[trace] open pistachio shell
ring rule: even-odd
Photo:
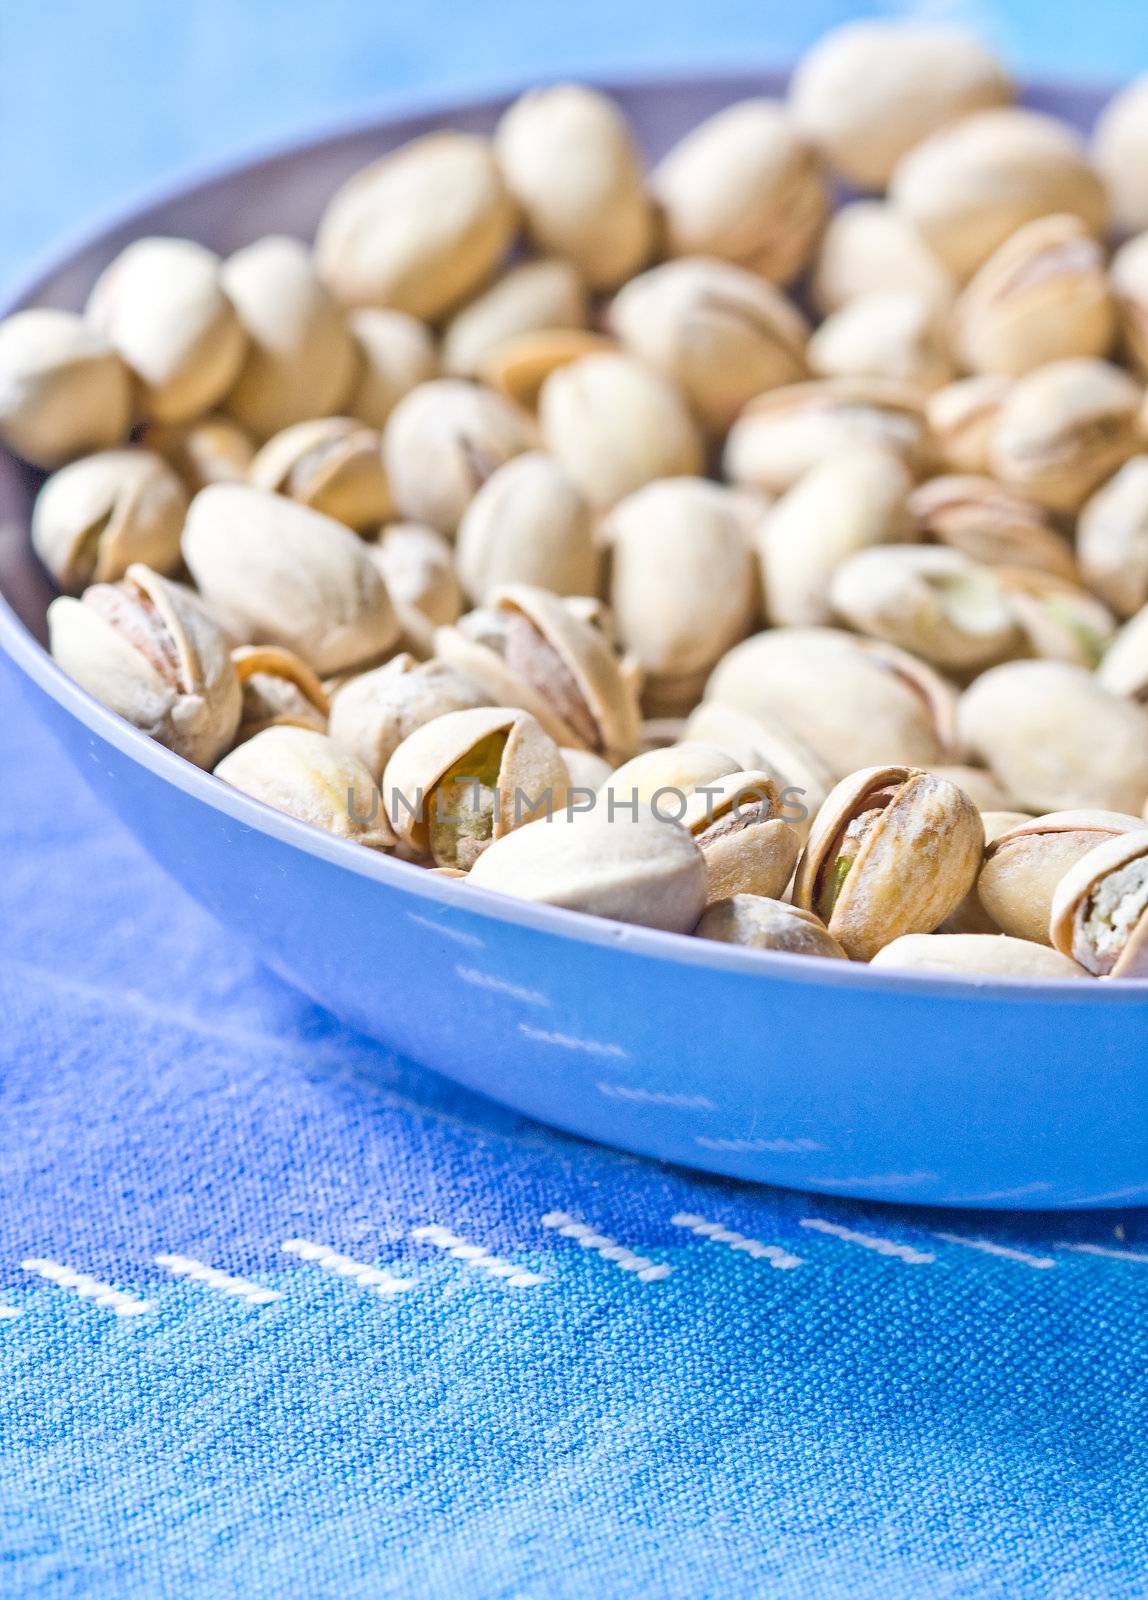
[[[736,893],[708,905],[694,931],[696,936],[742,947],[841,960],[848,959],[840,944],[832,937],[818,918],[811,912],[756,893]]]
[[[1033,568],[1073,582],[1079,579],[1071,545],[1057,527],[1049,510],[1008,490],[989,477],[978,474],[944,474],[921,484],[908,495],[908,508],[918,539],[946,545],[972,560],[991,567]]]
[[[378,527],[391,513],[392,501],[378,432],[348,417],[332,417],[296,424],[273,437],[259,451],[250,467],[249,480],[257,487],[283,494],[361,532]]]
[[[122,449],[85,456],[60,469],[44,483],[35,501],[30,535],[37,554],[63,590],[76,594],[91,582],[114,582],[137,562],[167,574],[179,565],[180,538],[189,501],[179,478],[161,457],[147,450]]]
[[[282,725],[308,728],[326,733],[330,703],[322,682],[307,664],[293,652],[277,646],[239,646],[231,652],[243,694],[243,709],[237,742],[242,742],[268,727]]]
[[[588,329],[560,327],[541,329],[518,334],[504,340],[485,357],[479,374],[482,380],[523,412],[532,416],[538,411],[542,389],[551,375],[587,356],[614,352],[618,349],[615,339]]]
[[[948,473],[985,475],[991,473],[991,440],[1002,405],[1013,387],[1013,380],[1000,375],[983,374],[958,380],[930,393],[926,403],[926,415],[933,456],[938,464]]]
[[[1101,842],[1068,869],[1055,891],[1050,917],[1051,942],[1056,949],[1099,977],[1148,979],[1148,828],[1128,832]]]
[[[490,703],[479,684],[438,661],[420,662],[405,652],[377,668],[351,678],[334,693],[331,703],[329,731],[333,739],[360,759],[378,782],[398,746],[420,727],[450,712],[479,708]]]
[[[774,780],[765,771],[739,771],[716,780],[687,798],[684,821],[705,855],[708,878],[707,900],[711,903],[743,892],[774,899],[782,895],[790,881],[801,851],[801,836],[783,817],[780,793]]]
[[[256,452],[254,444],[242,427],[224,414],[212,414],[186,423],[172,424],[151,423],[137,429],[135,436],[137,443],[163,458],[179,476],[190,497],[213,482],[246,482]]]
[[[1104,840],[1145,828],[1137,817],[1094,809],[1056,812],[1041,817],[1024,819],[988,842],[977,884],[977,895],[986,912],[1004,933],[1040,944],[1050,943],[1049,921],[1054,894],[1061,879],[1076,862]]]
[[[804,840],[814,816],[819,811],[836,779],[811,746],[776,719],[735,709],[716,700],[703,700],[687,721],[680,738],[712,743],[729,752],[743,769],[765,771],[778,786],[782,816]]]
[[[379,851],[393,848],[396,839],[388,824],[377,787],[362,764],[323,733],[295,726],[272,726],[238,746],[215,767],[215,776],[265,804],[337,836]]]
[[[127,435],[132,409],[131,379],[125,366],[109,342],[76,314],[39,306],[19,312],[0,322],[0,440],[31,464],[50,471],[81,455],[119,445]]]
[[[1025,642],[1025,653],[1045,659],[1063,660],[1092,670],[1100,663],[1116,632],[1116,620],[1107,607],[1079,584],[1034,568],[997,566],[993,575],[1011,610]]]
[[[984,978],[1034,980],[1053,982],[1086,979],[1088,975],[1078,964],[1050,948],[1000,934],[943,933],[928,935],[904,935],[886,946],[873,957],[871,965],[882,970],[944,974],[973,981]]]

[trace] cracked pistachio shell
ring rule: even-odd
[[[1117,329],[1116,307],[1109,287],[1104,249],[1078,217],[1058,214],[1028,222],[996,249],[965,288],[953,311],[953,346],[962,365],[971,371],[1021,376],[1052,361],[1073,357],[1103,357],[1113,344]]]
[[[1055,891],[1050,916],[1050,931],[1053,947],[1099,977],[1148,979],[1148,829],[1137,829],[1101,842],[1067,870]]]
[[[1129,240],[1116,252],[1111,263],[1110,276],[1119,312],[1123,348],[1134,368],[1144,377],[1148,377],[1148,231]]]
[[[585,328],[589,316],[586,287],[572,262],[553,257],[526,261],[510,269],[453,317],[443,335],[443,368],[450,375],[475,378],[485,376],[485,363],[503,344],[519,336],[548,330]]]
[[[264,441],[292,424],[337,412],[345,404],[355,380],[358,356],[341,315],[317,276],[308,250],[298,239],[270,235],[236,252],[222,267],[223,284],[248,335],[248,350],[237,380],[222,406],[256,441]]]
[[[776,719],[752,715],[712,700],[703,700],[686,722],[681,737],[685,741],[712,742],[731,755],[741,769],[765,771],[776,783],[781,801],[781,815],[804,839],[811,821],[836,781],[832,772],[810,746]]]
[[[813,271],[810,292],[814,307],[825,317],[855,299],[878,292],[906,291],[924,298],[939,314],[947,311],[955,298],[956,283],[911,225],[895,208],[883,201],[864,199],[847,203],[832,215],[824,232]]]
[[[215,777],[271,807],[336,836],[378,850],[389,850],[397,842],[387,820],[377,786],[362,763],[321,732],[296,726],[274,726],[265,729],[231,751],[215,768]]]
[[[502,116],[495,135],[495,148],[504,181],[522,209],[528,234],[538,250],[571,260],[592,290],[609,290],[641,269],[655,245],[656,219],[645,186],[642,159],[622,111],[607,96],[577,84],[560,84],[524,93]]]
[[[346,321],[356,352],[357,375],[346,402],[346,413],[380,432],[398,401],[413,388],[440,375],[439,353],[433,332],[421,321],[405,312],[387,308],[367,307],[351,310]]]
[[[812,749],[835,778],[891,760],[930,766],[951,758],[955,743],[955,690],[924,663],[895,647],[860,639],[842,630],[811,628],[779,628],[752,637],[730,651],[713,673],[706,690],[707,699],[786,725]]]
[[[625,812],[610,820],[603,807],[587,813],[562,814],[517,831],[496,842],[479,859],[469,877],[470,884],[518,898],[666,931],[688,933],[694,928],[706,904],[707,873],[703,854],[689,833],[676,823],[660,821],[645,811],[635,821]]]
[[[104,270],[91,292],[86,313],[90,322],[110,341],[137,379],[137,407],[145,417],[165,422],[182,422],[204,414],[220,403],[236,381],[246,353],[247,336],[222,281],[222,262],[214,252],[191,240],[174,238],[143,238],[132,243]]]
[[[917,539],[947,546],[984,566],[1030,568],[1072,582],[1079,578],[1071,546],[1061,533],[1047,509],[1007,489],[986,476],[974,474],[952,474],[936,477],[912,490],[908,498],[908,509]]]
[[[1092,160],[1106,183],[1113,203],[1114,220],[1120,231],[1131,232],[1148,227],[1148,75],[1141,75],[1130,82],[1109,102],[1098,118],[1092,139]]]
[[[1136,815],[1148,794],[1148,710],[1119,697],[1083,668],[1055,661],[1017,661],[995,667],[972,683],[961,698],[957,719],[963,741],[975,758],[989,767],[1019,807],[1038,813],[1092,806]]]
[[[806,376],[805,346],[810,332],[802,314],[778,289],[755,274],[729,262],[708,258],[684,258],[660,264],[630,281],[612,301],[608,322],[627,350],[675,382],[701,425],[710,434],[723,435],[745,404],[766,390],[800,381]]]
[[[700,474],[704,456],[701,436],[679,391],[665,378],[629,355],[601,353],[586,356],[552,373],[544,382],[538,403],[543,442],[595,510],[605,510],[654,479]]]
[[[178,475],[190,496],[214,482],[246,482],[256,451],[251,439],[239,425],[224,415],[214,414],[181,424],[149,424],[138,431],[137,443],[161,456]]]
[[[749,631],[757,612],[758,590],[750,533],[758,508],[737,492],[700,478],[681,477],[652,482],[619,502],[607,516],[600,535],[610,554],[610,604],[619,641],[651,679],[705,675],[721,656]]]
[[[811,370],[820,377],[858,378],[875,377],[911,384],[926,394],[947,384],[956,375],[947,332],[937,307],[929,297],[913,290],[882,290],[858,296],[828,316],[810,339],[807,353]]]
[[[990,450],[991,438],[1001,408],[1013,385],[1011,380],[999,375],[978,375],[948,384],[929,395],[926,404],[926,416],[932,452],[939,467],[947,473],[985,475],[991,473]]]
[[[525,825],[566,808],[568,774],[556,744],[528,713],[516,708],[484,707],[445,713],[414,730],[394,751],[387,763],[382,782],[387,811],[400,838],[419,853],[432,856],[436,865],[469,870],[488,845]]]
[[[383,434],[383,456],[395,505],[404,519],[428,524],[446,534],[453,535],[474,495],[502,464],[531,447],[531,425],[505,398],[489,389],[462,379],[442,378],[418,386],[401,399],[390,416]]]
[[[321,676],[337,674],[368,664],[383,655],[396,639],[398,626],[387,592],[363,542],[341,523],[284,498],[253,487],[221,484],[204,489],[192,502],[183,537],[183,557],[205,599],[248,624],[253,642],[276,644],[292,650]]]
[[[501,466],[478,491],[463,514],[458,533],[456,555],[459,578],[466,594],[475,605],[483,604],[493,590],[509,582],[540,586],[559,596],[592,595],[598,590],[600,561],[590,507],[562,467],[545,453],[527,452]]]
[[[829,191],[819,157],[780,102],[750,98],[726,108],[692,129],[659,163],[650,180],[663,212],[666,253],[671,256],[712,256],[729,260],[772,282],[785,285],[797,276],[808,262],[829,209]]]
[[[897,646],[948,672],[978,671],[1011,655],[1020,643],[1019,629],[1003,587],[991,570],[944,546],[888,545],[861,551],[840,565],[831,579],[830,598],[835,612],[857,632]]]
[[[1137,451],[1142,442],[1139,414],[1144,392],[1127,373],[1105,361],[1089,358],[1074,358],[1051,363],[1017,380],[1001,408],[992,433],[990,449],[993,471],[1006,485],[1057,512],[1075,513],[1091,493]]]
[[[348,679],[331,697],[329,732],[333,739],[363,762],[377,782],[394,752],[417,729],[451,712],[477,709],[490,703],[478,683],[439,661],[421,662],[408,653],[399,654],[382,666]]]
[[[998,928],[1006,934],[1040,944],[1050,944],[1049,924],[1053,899],[1058,884],[1072,866],[1102,841],[1133,831],[1143,831],[1146,825],[1136,817],[1095,809],[1061,811],[1035,818],[1026,818],[988,842],[977,883],[977,898]]]
[[[924,464],[927,446],[922,393],[902,384],[879,378],[832,378],[774,389],[749,403],[729,432],[723,456],[724,475],[733,482],[771,494],[781,494],[814,466],[848,448],[865,445],[885,449],[903,460],[908,470],[916,476]]]
[[[79,456],[115,446],[125,439],[131,418],[132,397],[129,373],[111,344],[77,315],[57,309],[36,308],[18,312],[0,322],[0,438],[11,450],[36,466],[49,471]]]
[[[993,574],[1011,609],[1024,640],[1024,654],[1068,662],[1091,669],[1098,666],[1116,632],[1117,621],[1103,603],[1077,584],[1035,569],[998,567]]]
[[[65,672],[98,700],[156,740],[200,767],[209,768],[233,741],[240,719],[241,690],[225,636],[190,592],[135,563],[119,583],[92,585],[80,600],[60,596],[47,610],[52,654]]]
[[[1057,212],[1079,216],[1092,232],[1102,232],[1109,218],[1109,202],[1102,182],[1088,162],[1086,149],[1079,135],[1067,123],[1032,109],[1007,107],[976,112],[930,135],[903,156],[891,176],[890,199],[918,229],[929,246],[960,281],[969,278],[1007,238],[1026,223]]]
[[[36,553],[64,591],[76,594],[90,582],[109,583],[123,576],[130,564],[139,562],[167,574],[180,564],[180,537],[189,500],[179,479],[161,458],[149,451],[129,448],[102,452],[72,462],[47,479],[37,496],[32,514],[31,537]]]
[[[1089,588],[1124,619],[1132,616],[1148,602],[1148,453],[1132,458],[1083,505],[1077,524],[1077,550],[1081,573]]]
[[[883,189],[901,156],[936,130],[972,112],[1008,104],[1014,90],[1003,67],[977,37],[961,29],[897,20],[858,20],[830,30],[821,37],[798,64],[790,88],[790,106],[796,123],[838,171],[859,188]]]
[[[473,134],[443,131],[418,137],[359,171],[346,181],[328,203],[316,234],[315,257],[319,272],[335,297],[345,305],[388,307],[433,322],[472,294],[489,279],[514,239],[517,211],[501,178],[490,140]]]
[[[320,679],[295,653],[277,646],[239,646],[232,651],[232,658],[242,689],[243,703],[238,742],[242,742],[271,726],[305,727],[321,733],[327,732],[330,701]]]
[[[617,344],[611,337],[582,328],[549,328],[519,334],[507,339],[488,355],[483,364],[482,379],[492,388],[526,414],[533,416],[538,410],[542,389],[551,374],[587,356],[617,352]]]
[[[1148,706],[1148,605],[1125,623],[1111,642],[1096,673],[1097,681],[1113,693]]]
[[[463,610],[463,595],[455,570],[453,550],[447,538],[436,530],[418,523],[395,523],[383,530],[378,541],[368,547],[368,552],[385,583],[409,647],[423,659],[434,654],[434,629],[455,623]]]
[[[999,934],[925,934],[906,935],[885,946],[873,959],[870,965],[881,970],[945,974],[978,981],[982,978],[1041,980],[1053,982],[1087,978],[1087,974],[1079,965],[1047,947]]]
[[[814,914],[783,902],[754,893],[737,893],[709,905],[694,930],[695,936],[742,947],[841,960],[848,959],[843,949]]]
[[[684,821],[705,855],[708,881],[707,901],[711,904],[742,892],[774,899],[783,894],[791,879],[803,845],[800,833],[782,817],[782,798],[772,778],[763,771],[739,771],[720,779],[688,798]]]
[[[852,959],[870,960],[879,949],[905,934],[932,932],[961,904],[973,886],[981,860],[984,836],[980,814],[960,789],[945,780],[905,766],[867,768],[839,782],[816,818],[799,866],[794,891],[794,904],[816,912]]]
[[[385,521],[391,510],[390,490],[382,455],[382,444],[379,432],[349,417],[327,417],[292,425],[263,445],[251,465],[249,480],[256,487],[284,495],[363,533]]]
[[[885,450],[870,446],[848,447],[816,464],[768,509],[755,528],[767,619],[779,625],[815,625],[828,623],[834,618],[828,590],[834,573],[841,564],[861,549],[909,538],[911,529],[906,500],[913,481],[902,461]]]

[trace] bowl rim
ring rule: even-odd
[[[1148,996],[1148,979],[1110,983],[872,969],[867,964],[745,948],[683,934],[632,925],[461,884],[328,833],[254,799],[154,741],[69,679],[0,593],[0,646],[18,669],[77,722],[147,771],[243,826],[366,879],[378,881],[431,904],[595,946],[628,950],[658,960],[835,990],[968,1000],[1118,1005],[1143,1003]],[[148,213],[267,166],[282,165],[319,149],[390,132],[409,120],[495,112],[522,90],[520,85],[470,98],[428,95],[388,97],[374,110],[303,135],[273,141],[250,152],[190,166],[161,183],[147,187],[42,252],[0,292],[0,318],[34,304],[51,281],[114,233],[142,225]],[[585,79],[609,93],[637,93],[723,84],[768,92],[785,85],[787,70],[767,67],[759,71],[650,72],[639,75],[589,75]],[[1041,97],[1061,92],[1090,100],[1101,97],[1098,85],[1062,86],[1036,80],[1020,85],[1026,94]]]

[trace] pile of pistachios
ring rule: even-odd
[[[82,314],[30,308],[0,324],[0,439],[47,475],[33,509],[31,541],[61,592],[47,613],[54,657],[82,687],[162,744],[257,799],[342,838],[507,895],[758,949],[973,976],[1148,978],[1148,77],[1116,96],[1088,141],[1056,117],[1018,105],[1007,72],[976,39],[950,29],[863,21],[827,34],[796,69],[786,99],[750,98],[717,112],[648,166],[618,105],[586,86],[542,87],[511,104],[492,135],[437,131],[381,156],[330,198],[313,243],[267,236],[224,259],[192,240],[142,237],[105,267]]]

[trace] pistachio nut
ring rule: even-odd
[[[504,113],[494,137],[497,156],[505,183],[522,210],[530,239],[539,250],[569,259],[592,289],[609,290],[641,268],[654,247],[655,215],[645,190],[642,159],[622,111],[606,96],[578,84],[559,84],[525,93]]]
[[[719,664],[707,685],[706,698],[789,728],[808,745],[835,778],[890,760],[928,767],[952,758],[955,745],[955,690],[924,662],[894,647],[830,628],[779,628],[755,636],[734,647]]]
[[[391,512],[391,494],[383,461],[381,437],[377,431],[348,417],[329,417],[292,425],[263,445],[251,465],[249,477],[253,486],[289,497],[361,532],[380,526]]]
[[[733,758],[740,769],[765,771],[776,783],[781,801],[781,816],[804,838],[814,815],[820,808],[835,782],[834,775],[809,744],[776,719],[741,711],[715,700],[703,700],[691,715],[679,737],[685,742],[703,742],[716,745]]]
[[[835,570],[828,590],[834,611],[857,632],[907,650],[943,670],[962,673],[976,672],[1013,654],[1021,636],[1004,590],[992,570],[968,559],[957,550],[939,546],[889,545],[859,551]]]
[[[727,107],[691,130],[657,165],[650,183],[662,208],[666,251],[671,256],[715,256],[735,263],[772,282],[786,284],[796,278],[808,262],[829,209],[829,191],[818,155],[780,102],[750,98]]]
[[[1113,205],[1115,223],[1122,231],[1131,232],[1148,227],[1148,74],[1135,78],[1116,94],[1100,114],[1094,130],[1091,149],[1093,162],[1106,183]]]
[[[1098,682],[1111,692],[1148,706],[1148,605],[1125,623],[1108,646],[1096,674]]]
[[[1012,381],[999,375],[980,375],[954,381],[929,395],[926,402],[926,417],[932,450],[940,467],[950,474],[990,474],[990,442],[1000,410],[1012,387]]]
[[[32,513],[31,537],[36,553],[64,591],[77,594],[90,582],[109,583],[123,576],[131,564],[139,562],[167,574],[179,566],[181,532],[189,500],[178,477],[159,456],[140,448],[103,451],[74,461],[47,479],[37,496]]]
[[[611,765],[602,757],[586,750],[562,746],[561,753],[566,768],[571,791],[580,790],[596,793],[610,777]]]
[[[940,933],[931,935],[906,935],[885,946],[873,959],[870,965],[883,970],[945,974],[978,982],[983,978],[1034,980],[1056,982],[1087,978],[1087,974],[1079,965],[1047,947],[999,934]]]
[[[1040,944],[1051,945],[1049,926],[1052,903],[1058,885],[1069,869],[1100,842],[1146,827],[1137,817],[1097,809],[1065,810],[1034,818],[1027,818],[989,840],[977,883],[977,896],[987,913],[1004,933]]]
[[[743,771],[730,774],[688,798],[684,821],[705,856],[708,882],[707,899],[711,904],[742,892],[775,899],[782,895],[790,882],[802,848],[801,834],[782,817],[782,800],[772,777],[761,771]]]
[[[1005,597],[1024,640],[1024,654],[1068,662],[1090,669],[1098,666],[1116,632],[1116,619],[1101,601],[1073,581],[1030,568],[997,567],[994,572],[995,580]]]
[[[738,893],[708,905],[694,931],[695,936],[738,946],[790,954],[841,960],[848,959],[843,949],[813,913],[777,900],[750,893]]]
[[[240,791],[281,812],[341,838],[381,851],[393,848],[397,840],[386,819],[377,787],[362,763],[321,732],[296,726],[271,726],[236,747],[215,767],[215,776]]]
[[[308,250],[296,239],[272,235],[236,252],[222,267],[223,286],[236,309],[248,337],[247,355],[236,383],[224,400],[224,409],[260,443],[292,424],[335,413],[345,404],[355,382],[358,354],[344,322],[316,273]]]
[[[947,312],[956,294],[956,283],[907,219],[886,201],[862,199],[847,203],[832,215],[822,236],[809,290],[814,306],[826,316],[856,298],[878,292],[906,291],[924,298],[939,313]]]
[[[668,380],[629,355],[604,353],[586,356],[551,374],[543,385],[538,405],[543,442],[593,508],[604,511],[654,479],[698,474],[704,465],[702,439],[678,390]]]
[[[553,257],[525,261],[511,268],[452,318],[443,335],[443,366],[446,374],[474,378],[484,376],[485,362],[509,340],[545,330],[585,328],[588,318],[587,291],[576,268],[569,260]]]
[[[830,314],[810,339],[807,353],[811,370],[822,378],[884,378],[912,385],[926,394],[947,384],[956,376],[946,329],[933,300],[916,290],[893,289],[861,294]]]
[[[346,413],[380,432],[398,401],[413,388],[440,375],[439,355],[434,335],[424,323],[405,312],[387,308],[365,307],[352,310],[346,319],[356,352],[357,375],[346,402]]]
[[[711,667],[750,629],[757,611],[757,582],[749,533],[757,510],[734,491],[700,478],[681,477],[652,482],[617,503],[604,522],[601,535],[610,555],[610,603],[620,645],[636,658],[648,679],[702,676],[695,702]]]
[[[1002,405],[991,436],[990,453],[994,473],[1007,485],[1058,512],[1072,513],[1137,450],[1142,442],[1138,414],[1144,395],[1140,387],[1125,371],[1095,358],[1074,358],[1053,362],[1017,380]]]
[[[419,728],[449,713],[480,708],[490,703],[479,684],[440,661],[421,662],[405,651],[379,667],[348,679],[332,696],[328,732],[339,745],[356,755],[378,782],[395,750]]]
[[[549,328],[515,335],[502,342],[485,359],[481,375],[485,383],[530,416],[537,412],[542,389],[551,374],[586,356],[614,352],[618,346],[611,337],[582,328]]]
[[[463,514],[457,538],[457,569],[463,589],[473,603],[480,606],[494,589],[511,582],[540,586],[559,596],[595,594],[599,586],[599,559],[590,507],[563,469],[548,455],[531,451],[504,464],[482,486]]]
[[[912,480],[901,459],[875,446],[849,446],[815,465],[769,509],[757,524],[756,545],[760,560],[767,618],[774,624],[802,626],[830,623],[833,613],[828,590],[835,570],[852,555],[871,546],[897,542],[910,537],[912,527],[906,503]]]
[[[1081,572],[1089,587],[1122,618],[1131,617],[1148,602],[1148,453],[1133,456],[1083,506],[1077,524],[1077,549]]]
[[[427,524],[452,536],[473,496],[501,465],[531,446],[529,424],[507,400],[489,389],[462,379],[442,378],[417,386],[397,403],[383,433],[383,456],[395,505],[404,519]]]
[[[222,401],[237,379],[246,353],[247,335],[223,285],[221,258],[199,243],[179,238],[142,238],[131,243],[102,273],[91,292],[86,313],[90,323],[110,341],[137,379],[137,406],[145,417],[164,422],[182,422],[202,415]]]
[[[361,540],[342,524],[304,506],[253,487],[218,483],[203,490],[191,503],[183,538],[183,556],[203,597],[249,624],[254,643],[278,644],[294,651],[320,675],[332,675],[370,664],[383,655],[397,638],[398,626],[384,583]]]
[[[881,378],[832,378],[778,388],[751,401],[730,430],[723,455],[724,475],[734,482],[772,494],[783,493],[814,466],[848,448],[860,445],[882,447],[901,459],[914,475],[924,464],[927,443],[922,394],[908,386]]]
[[[136,439],[139,444],[161,456],[178,475],[190,497],[213,482],[246,482],[256,448],[242,427],[223,414],[213,414],[182,424],[148,424],[136,431]]]
[[[486,848],[515,829],[565,809],[568,783],[566,769],[556,745],[529,714],[518,709],[486,707],[448,712],[412,731],[387,761],[382,783],[389,816],[400,838],[418,853],[431,856],[436,865],[469,871]]]
[[[35,466],[49,471],[85,454],[119,445],[127,435],[132,409],[131,381],[127,369],[111,345],[81,318],[69,312],[47,308],[26,309],[0,321],[0,441]]]
[[[491,277],[513,240],[517,223],[516,208],[503,183],[490,141],[475,134],[441,130],[415,139],[352,175],[329,201],[317,229],[315,252],[319,272],[335,297],[345,305],[389,307],[432,322],[480,288]]]
[[[998,373],[1018,377],[1053,361],[1071,357],[1104,357],[1110,350],[1117,332],[1117,310],[1109,287],[1104,249],[1078,217],[1059,213],[1026,223],[997,248],[964,289],[953,311],[953,346],[962,366],[974,372]]]
[[[963,694],[957,719],[963,742],[977,759],[987,765],[1020,808],[1038,813],[1092,807],[1138,814],[1148,793],[1148,710],[1111,692],[1090,673],[1079,667],[1056,661],[1018,661],[995,667],[976,680]]]
[[[1012,86],[1003,68],[978,38],[960,29],[898,20],[890,21],[868,19],[847,23],[824,34],[798,64],[790,88],[790,105],[797,124],[839,172],[862,189],[881,189],[886,185],[900,157],[933,132],[974,111],[1005,105],[1012,99]]]
[[[934,775],[948,780],[963,790],[981,812],[988,826],[988,814],[1015,816],[1017,821],[1027,820],[1026,813],[1014,813],[1010,810],[1011,798],[993,775],[987,769],[956,764],[950,765],[941,764],[928,768]]]
[[[305,727],[321,733],[327,732],[330,703],[322,682],[307,664],[293,652],[277,646],[239,646],[232,651],[232,658],[242,689],[243,700],[238,742],[243,742],[271,726]]]
[[[518,898],[666,931],[686,933],[692,931],[705,907],[707,879],[705,858],[691,835],[677,823],[661,821],[646,811],[635,819],[624,813],[610,820],[602,807],[589,813],[559,814],[500,839],[479,857],[467,883]]]
[[[638,746],[639,716],[634,686],[624,675],[606,637],[559,598],[541,589],[519,584],[506,586],[490,595],[489,605],[464,616],[455,628],[438,631],[438,657],[476,680],[495,703],[517,705],[531,713],[561,747],[585,748],[616,760],[624,759]]]
[[[988,566],[1033,569],[1073,583],[1078,576],[1072,549],[1046,508],[1009,490],[987,476],[972,474],[950,474],[933,478],[910,492],[907,507],[918,539],[950,547],[972,560]]]
[[[241,690],[225,636],[187,592],[139,563],[131,565],[119,583],[97,583],[86,590],[82,599],[59,597],[47,609],[52,654],[66,673],[102,703],[159,742],[200,767],[210,767],[232,743],[241,717]]]
[[[367,548],[385,583],[409,647],[422,658],[434,655],[434,629],[455,623],[463,611],[463,596],[454,565],[452,547],[439,531],[417,523],[394,523],[384,529],[377,543]]]
[[[962,902],[975,882],[985,838],[979,812],[958,787],[929,773],[898,765],[865,769],[840,781],[816,818],[797,872],[793,903],[816,913],[852,959],[869,960],[883,947],[905,934],[933,932]]]
[[[675,382],[702,427],[711,434],[723,435],[744,405],[763,391],[800,381],[807,373],[804,352],[809,330],[802,314],[779,290],[756,275],[729,262],[705,258],[681,258],[655,267],[627,283],[611,303],[608,322],[627,350]]]
[[[1050,931],[1053,947],[1099,977],[1148,979],[1148,828],[1117,835],[1097,845],[1068,870],[1056,888],[1050,915]]]
[[[1091,231],[1101,232],[1109,219],[1109,203],[1102,181],[1089,164],[1082,139],[1068,124],[1030,108],[1009,107],[977,111],[927,137],[899,159],[890,182],[890,199],[917,228],[938,257],[960,281],[969,278],[1010,235],[1027,222],[1057,212],[1079,216]]]

